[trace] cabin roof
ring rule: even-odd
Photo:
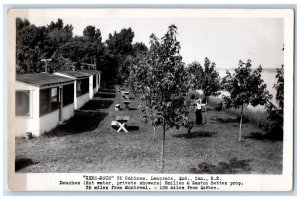
[[[22,82],[32,85],[40,87],[43,86],[57,84],[61,84],[74,81],[74,79],[61,76],[48,73],[31,73],[27,74],[17,74],[16,76],[16,80]]]
[[[57,72],[63,74],[76,78],[83,78],[88,77],[91,75],[87,73],[86,73],[81,70],[79,71],[74,71],[70,70],[68,71],[59,71]]]

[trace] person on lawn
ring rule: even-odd
[[[195,110],[196,120],[196,125],[202,125],[202,107],[206,105],[207,104],[202,104],[202,100],[200,98],[196,100],[196,106]]]

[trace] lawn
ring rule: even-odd
[[[114,88],[101,89],[94,98],[80,109],[72,118],[45,135],[31,140],[24,140],[24,138],[16,138],[16,171],[21,172],[30,172],[39,173],[56,172],[60,173],[71,172],[129,173],[160,173],[161,143],[162,132],[161,128],[157,128],[155,137],[153,137],[153,128],[150,123],[141,122],[139,108],[140,102],[138,97],[131,99],[130,110],[114,111],[114,105],[118,103],[124,108],[120,95]],[[203,126],[194,127],[188,136],[186,128],[168,130],[166,136],[165,173],[216,173],[231,174],[235,173],[244,174],[282,174],[282,160],[283,146],[282,141],[270,140],[264,136],[264,131],[251,123],[243,123],[242,133],[244,137],[242,143],[238,143],[238,121],[236,117],[222,111],[216,111],[212,109],[206,113],[207,123]],[[117,115],[127,115],[131,117],[128,125],[129,133],[114,131],[111,127],[111,121],[115,119]]]

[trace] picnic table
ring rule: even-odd
[[[129,100],[129,95],[128,97],[129,93],[128,91],[122,91],[121,93],[122,95],[121,96],[124,100],[124,98],[128,100]]]
[[[124,105],[125,105],[125,109],[129,110],[129,105],[131,101],[123,101]]]
[[[121,92],[125,89],[119,86],[118,87],[118,92],[121,93],[123,93]]]
[[[131,116],[117,116],[116,119],[116,123],[119,128],[118,127],[117,132],[120,132],[122,129],[124,132],[128,132],[128,131],[125,127],[127,122],[129,121],[130,117]]]

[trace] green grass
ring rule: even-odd
[[[268,119],[268,115],[266,111],[262,109],[251,109],[247,107],[245,107],[243,113],[243,121],[246,122],[253,123],[251,124],[256,125],[264,128],[267,129],[269,128],[270,122]],[[218,104],[222,102],[222,100],[216,97],[209,97],[209,105],[211,108],[215,108],[219,105]],[[234,116],[240,117],[240,115],[241,109],[236,109],[233,108],[229,109],[223,109],[225,112],[231,115],[236,115]]]
[[[112,173],[160,173],[161,144],[162,132],[161,126],[157,128],[155,137],[153,141],[153,128],[150,124],[141,121],[138,107],[140,103],[139,98],[131,99],[130,110],[114,111],[114,105],[118,103],[124,108],[119,92],[114,96],[104,96],[99,94],[71,119],[51,132],[51,135],[35,138],[27,141],[22,138],[16,138],[16,163],[18,163],[18,172],[39,172],[43,173],[52,172],[89,172]],[[254,133],[264,135],[264,131],[250,123],[243,124],[243,133],[244,138],[242,143],[238,143],[238,124],[236,117],[222,111],[212,111],[206,113],[207,124],[195,127],[191,130],[191,135],[187,135],[187,128],[169,129],[166,134],[165,173],[218,173],[229,174],[233,173],[246,174],[280,174],[282,170],[282,141],[274,141],[267,138],[260,138],[250,137]],[[127,115],[131,117],[129,124],[130,133],[116,132],[110,127],[111,121],[115,119],[117,115]],[[81,131],[76,131],[79,125],[84,126]],[[192,120],[195,116],[191,112]]]

